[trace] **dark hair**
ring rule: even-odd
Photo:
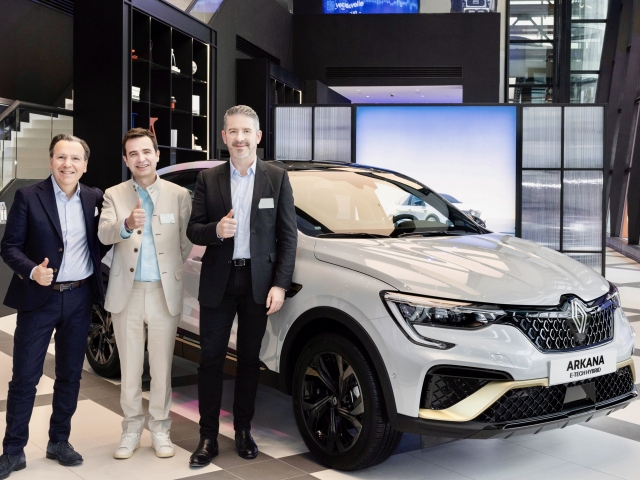
[[[127,153],[126,150],[126,144],[128,140],[136,138],[147,137],[151,139],[154,149],[157,153],[158,149],[158,143],[154,133],[147,129],[141,128],[132,128],[125,134],[122,143],[122,148],[123,154],[126,158]]]
[[[83,140],[78,137],[68,134],[58,134],[52,138],[49,148],[49,152],[50,158],[53,157],[53,154],[55,146],[59,141],[67,141],[80,143],[84,151],[85,161],[88,161],[90,154],[90,150],[88,144]]]

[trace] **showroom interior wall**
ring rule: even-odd
[[[303,80],[316,79],[330,86],[425,85],[463,85],[463,103],[498,103],[500,95],[500,15],[491,13],[479,15],[468,14],[370,15],[331,15],[298,13],[296,2],[293,17],[293,49],[294,73]]]
[[[47,105],[55,105],[73,81],[73,18],[57,11],[29,0],[2,0],[0,7],[0,29],[2,40],[0,44],[0,97]]]
[[[216,132],[218,148],[224,148],[218,132],[222,129],[224,112],[229,108],[236,104],[236,59],[245,59],[252,58],[236,49],[236,36],[242,37],[276,58],[280,60],[280,66],[291,72],[293,71],[292,30],[292,15],[276,0],[225,0],[209,25],[217,32],[218,43],[217,108],[217,125]]]

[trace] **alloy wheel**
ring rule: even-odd
[[[344,357],[334,352],[324,352],[313,356],[307,367],[304,380],[302,384],[302,411],[307,428],[317,443],[326,451],[332,453],[343,453],[352,448],[361,435],[364,411],[364,401],[359,381],[351,365],[346,361]]]
[[[116,344],[111,317],[109,313],[105,311],[102,307],[94,304],[92,316],[92,324],[88,340],[88,349],[90,354],[95,362],[101,365],[107,364],[114,354]]]

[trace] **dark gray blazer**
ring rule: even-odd
[[[254,300],[260,304],[264,304],[271,286],[277,286],[289,290],[294,269],[297,243],[297,225],[292,188],[286,170],[257,159],[250,222],[250,241],[252,284]],[[195,244],[207,247],[203,256],[198,299],[201,305],[215,309],[221,302],[230,271],[234,247],[234,237],[222,241],[217,237],[216,228],[218,223],[232,208],[229,161],[221,165],[201,172],[197,177],[191,215],[186,236]],[[257,208],[261,198],[273,198],[274,208]]]

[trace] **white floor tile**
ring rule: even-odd
[[[617,480],[620,478],[613,476],[576,464],[566,462],[566,463],[541,470],[511,477],[506,480],[539,480],[544,479],[581,480]]]
[[[433,447],[410,453],[409,454],[477,480],[500,480],[519,474],[532,472],[563,463],[563,460],[528,449],[512,443],[508,443],[501,440],[463,440]]]
[[[13,336],[16,326],[17,314],[12,314],[0,318],[0,330],[8,334]]]
[[[610,268],[606,268],[606,278],[610,281],[615,284],[619,284],[635,282],[640,282],[640,268],[635,269],[631,270],[630,269]]]
[[[6,400],[8,392],[8,384],[12,377],[12,371],[13,359],[8,355],[0,351],[0,400]],[[53,393],[53,389],[54,381],[43,374],[37,387],[37,395],[49,394]]]
[[[29,442],[25,448],[25,452],[27,468],[18,472],[15,472],[10,475],[11,480],[79,480],[80,477],[75,473],[74,468],[60,466],[57,462],[45,458],[45,451],[37,447],[33,443]]]
[[[635,401],[625,408],[617,411],[609,415],[610,417],[622,420],[640,425],[640,402]],[[636,371],[638,371],[637,368],[640,366],[637,362],[636,366]],[[634,357],[634,361],[638,362],[637,357]]]
[[[189,452],[175,445],[176,456],[166,459],[157,458],[151,446],[150,434],[147,430],[143,434],[140,448],[131,459],[117,460],[111,456],[121,436],[121,417],[101,406],[88,400],[78,402],[78,408],[73,418],[70,442],[84,458],[83,464],[69,469],[77,476],[71,478],[81,478],[85,480],[142,479],[167,480],[217,471],[219,467],[212,465],[195,471],[188,467]],[[51,412],[51,406],[35,407],[30,424],[30,444],[44,452],[48,441],[48,425]],[[53,472],[63,468],[47,459],[48,468]],[[0,426],[4,429],[4,418],[1,419]],[[29,457],[27,464],[29,469],[32,463]],[[29,480],[33,477],[23,477]]]
[[[376,479],[387,480],[397,479],[408,480],[467,480],[471,478],[433,464],[407,454],[402,454],[393,456],[381,464],[368,469],[355,472],[343,472],[332,470],[326,470],[312,474],[312,476],[324,480],[340,480],[353,479],[372,480]]]
[[[640,309],[640,289],[636,288],[628,287],[620,287],[619,289],[621,301],[623,308],[627,308]]]
[[[526,435],[508,438],[505,443],[514,443],[523,447],[570,462],[579,463],[579,459],[587,458],[605,453],[613,458],[621,458],[627,455],[627,450],[636,446],[640,449],[640,442],[636,442],[621,437],[582,426],[576,425],[559,430],[555,430],[535,435]]]

